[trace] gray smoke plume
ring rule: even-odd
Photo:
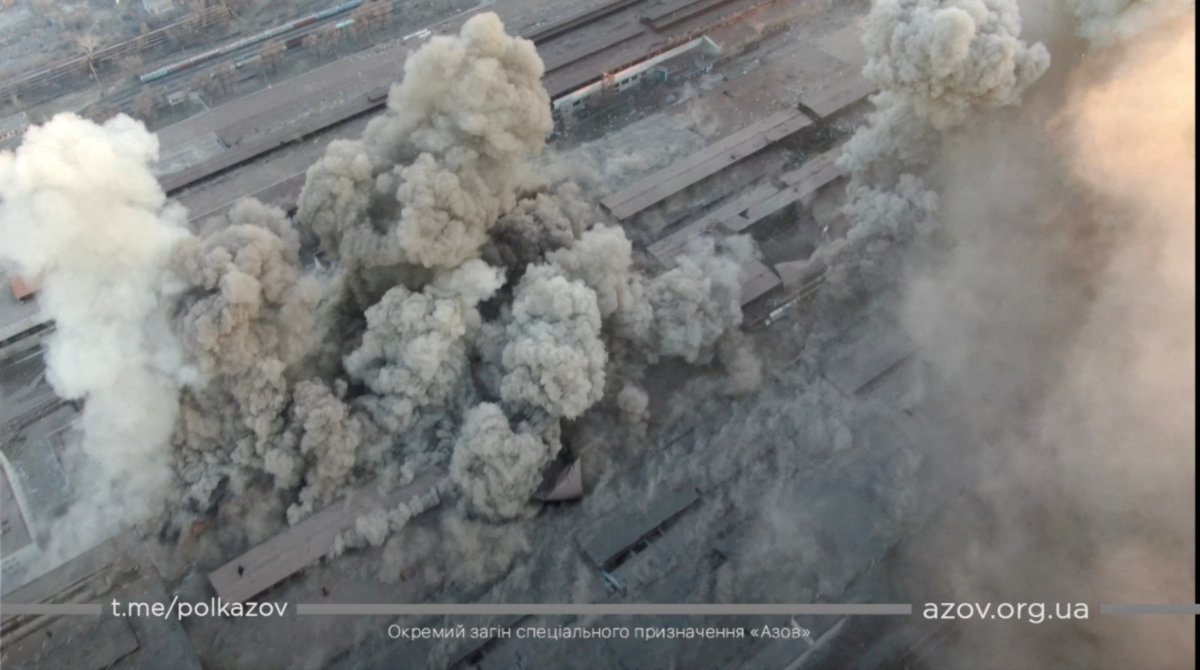
[[[997,97],[968,86],[967,104],[932,105],[901,87],[875,99],[893,107],[876,113],[905,119],[894,136],[871,125],[856,145],[849,211],[863,231],[895,232],[918,220],[939,239],[915,239],[899,315],[929,366],[931,395],[920,407],[945,432],[935,449],[929,490],[943,491],[930,506],[946,509],[904,549],[904,578],[914,600],[1090,602],[1091,620],[1057,621],[1053,629],[1016,624],[964,630],[932,654],[931,667],[1183,668],[1195,663],[1191,621],[1113,620],[1094,611],[1098,602],[1180,602],[1194,590],[1194,275],[1195,271],[1194,36],[1192,3],[1063,1],[1075,23],[1046,30],[1056,61],[1042,83],[1025,86],[1015,66],[1017,88]],[[906,49],[874,47],[868,30],[868,52],[899,60],[874,72],[923,68],[885,81],[938,81],[937,58],[914,60]],[[910,105],[914,118],[934,109],[926,130],[917,133],[894,105]],[[899,27],[896,2],[877,2],[878,20]],[[1016,4],[988,3],[1001,16],[1016,18]],[[879,150],[875,137],[920,144]],[[863,208],[856,187],[873,193],[874,205]],[[1005,41],[1012,46],[1020,35],[1006,28]],[[971,3],[943,2],[939,6],[964,8]]]
[[[308,173],[297,218],[336,265],[329,301],[320,311],[328,319],[320,359],[342,361],[322,374],[347,374],[352,385],[344,401],[379,438],[362,440],[358,463],[384,468],[401,456],[439,461],[471,462],[469,477],[460,466],[455,476],[473,514],[493,520],[521,515],[546,463],[559,451],[559,419],[579,419],[588,412],[618,411],[636,434],[645,427],[649,403],[636,384],[647,363],[664,355],[707,364],[717,354],[738,380],[730,388],[751,388],[761,375],[760,364],[746,342],[733,335],[740,321],[741,266],[754,254],[748,239],[703,244],[680,257],[677,267],[655,280],[635,264],[631,244],[620,227],[598,225],[590,191],[595,175],[541,152],[552,123],[536,50],[528,42],[507,36],[494,15],[470,18],[458,37],[436,37],[407,60],[404,79],[392,89],[387,113],[370,124],[362,140],[334,143]],[[377,544],[407,520],[404,513],[374,515],[341,543],[347,547]],[[514,443],[532,448],[533,453],[518,457]]]
[[[911,104],[914,113],[938,129],[953,127],[977,110],[1017,104],[1024,90],[1045,72],[1049,64],[1049,52],[1041,45],[1028,46],[1020,40],[1021,22],[1018,6],[1011,0],[889,0],[873,3],[865,23],[864,42],[869,57],[862,74],[884,90],[902,92]]]
[[[386,266],[404,262],[431,268],[449,269],[478,254],[496,220],[515,207],[517,192],[529,173],[529,162],[540,153],[552,126],[548,97],[540,82],[544,67],[531,42],[508,36],[496,15],[485,12],[468,19],[457,37],[436,36],[406,60],[404,78],[390,92],[387,113],[370,123],[362,142],[331,145],[329,154],[310,169],[301,199],[301,219],[322,237],[322,244],[349,265]],[[365,157],[369,157],[370,173],[377,176],[374,197],[381,201],[375,207],[397,214],[395,226],[377,227],[364,214],[370,205]]]
[[[743,267],[756,253],[748,237],[700,241],[659,276],[639,265],[623,229],[598,223],[595,174],[542,151],[552,124],[541,62],[531,42],[508,36],[493,13],[469,18],[458,36],[435,37],[409,57],[384,114],[370,123],[362,140],[333,142],[307,174],[294,223],[279,209],[249,199],[190,235],[181,209],[169,205],[147,169],[157,147],[139,124],[121,116],[102,127],[68,116],[31,131],[20,151],[1,158],[5,257],[45,287],[43,300],[60,327],[49,359],[61,393],[84,398],[88,451],[108,467],[104,487],[120,480],[129,491],[167,488],[173,470],[177,485],[159,532],[189,562],[187,525],[199,518],[222,521],[221,546],[259,542],[277,526],[299,521],[358,486],[394,487],[432,466],[447,467],[462,504],[448,507],[476,520],[450,519],[447,556],[493,540],[509,548],[465,571],[468,581],[492,575],[527,545],[511,522],[499,533],[477,522],[513,521],[536,509],[529,499],[562,449],[563,420],[619,418],[631,438],[643,438],[651,407],[641,382],[648,366],[664,356],[704,365],[718,358],[730,373],[730,390],[751,389],[761,377],[761,364],[738,331]],[[383,545],[422,509],[408,505],[368,511],[329,548],[332,556],[352,548]]]
[[[266,455],[266,470],[275,476],[277,487],[286,489],[294,487],[302,480],[306,483],[298,495],[298,501],[287,511],[289,523],[294,523],[321,506],[330,502],[349,482],[352,470],[360,460],[359,448],[364,438],[363,421],[354,414],[343,400],[347,390],[344,382],[337,382],[332,389],[320,380],[301,382],[295,386],[290,413],[291,439],[280,442],[295,444],[295,449],[291,453],[282,445]]]
[[[297,220],[318,237],[322,249],[333,259],[340,259],[341,232],[346,226],[359,225],[365,221],[368,214],[374,182],[371,163],[361,142],[345,140],[334,140],[327,146],[324,156],[307,170],[306,181],[298,202]]]
[[[483,251],[483,258],[492,264],[522,271],[526,265],[537,262],[552,251],[570,246],[583,234],[584,229],[591,220],[591,207],[583,198],[578,185],[572,182],[564,182],[556,187],[553,193],[541,193],[519,200],[513,210],[503,215],[493,229],[490,243]]]
[[[658,356],[678,357],[691,364],[706,364],[712,360],[721,337],[741,323],[741,288],[745,263],[755,257],[756,251],[750,238],[745,236],[732,236],[715,240],[706,236],[690,242],[686,251],[675,259],[675,267],[651,280],[646,289],[647,299],[653,310],[652,349]]]
[[[574,246],[548,254],[547,259],[561,268],[567,277],[581,281],[597,293],[597,306],[606,325],[617,338],[637,343],[644,343],[649,335],[654,316],[651,306],[646,296],[646,281],[643,275],[634,269],[631,244],[622,229],[616,226],[597,225],[583,234]]]
[[[176,305],[176,329],[199,379],[191,385],[201,394],[209,388],[232,395],[230,410],[238,414],[254,437],[253,452],[236,455],[242,463],[260,463],[272,439],[282,431],[288,392],[284,371],[311,350],[315,333],[314,311],[321,296],[320,285],[301,270],[298,235],[281,210],[249,199],[237,203],[228,215],[227,226],[204,237],[184,240],[174,249],[173,264],[177,275],[190,286]],[[249,441],[239,444],[239,450],[252,445]]]
[[[636,438],[644,437],[647,429],[646,423],[649,415],[649,397],[645,390],[630,383],[626,383],[616,397],[616,402],[622,422],[629,428],[632,435]]]
[[[481,324],[477,304],[492,295],[504,282],[500,272],[475,258],[436,280],[417,294],[401,286],[390,289],[381,300],[366,311],[367,327],[360,346],[345,358],[345,369],[350,376],[365,383],[373,394],[360,402],[380,425],[393,434],[410,429],[424,408],[437,408],[448,400],[467,368],[468,343],[472,341]]]
[[[500,360],[503,376],[500,383],[500,394],[505,403],[515,408],[536,407],[555,417],[576,418],[600,399],[604,390],[607,353],[601,337],[601,319],[595,292],[579,281],[570,281],[556,265],[529,266],[517,289],[504,335],[506,342]]]
[[[55,532],[55,541],[76,551],[114,530],[122,521],[140,519],[157,507],[171,479],[167,443],[175,418],[180,352],[167,327],[167,303],[175,287],[165,269],[173,246],[186,235],[184,211],[168,203],[150,169],[158,154],[158,141],[140,123],[120,114],[100,126],[70,114],[59,114],[42,126],[30,127],[17,151],[0,153],[0,259],[30,281],[40,284],[39,304],[57,323],[46,357],[49,380],[60,397],[84,401],[82,450],[94,463],[67,518]]]
[[[535,432],[529,432],[524,425],[514,432],[504,411],[495,404],[483,403],[470,410],[467,414],[454,449],[450,470],[451,479],[462,492],[471,511],[483,518],[500,521],[517,518],[529,508],[529,500],[540,482],[543,469],[558,452],[560,446],[557,441],[546,442]]]

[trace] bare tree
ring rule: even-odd
[[[101,123],[118,114],[121,110],[111,102],[101,101],[92,106],[84,115],[88,118],[98,123]]]
[[[323,56],[327,56],[335,52],[340,45],[343,35],[342,31],[333,23],[326,23],[313,34],[319,35],[318,52]]]
[[[135,109],[140,117],[145,123],[150,124],[158,118],[163,103],[163,99],[161,91],[152,87],[144,87],[140,93],[135,97],[134,102]]]
[[[306,35],[300,45],[313,54],[323,55],[321,47],[322,39],[320,34],[315,31]]]
[[[144,60],[141,54],[135,50],[127,53],[120,59],[118,64],[124,74],[129,77],[136,78],[141,74],[144,67]]]
[[[372,3],[377,5],[376,12],[378,25],[381,30],[389,26],[392,19],[393,4],[387,0],[376,0]]]
[[[196,82],[193,83],[192,88],[200,91],[208,100],[212,100],[218,97],[226,88],[216,73],[210,73],[206,75],[199,75]]]
[[[282,65],[287,48],[285,44],[278,40],[267,40],[261,49],[260,54],[264,66],[269,72],[274,73]]]
[[[227,62],[215,71],[214,77],[217,81],[223,94],[228,96],[232,91],[233,84],[237,81],[238,73],[236,66],[231,62]]]
[[[81,54],[84,58],[94,80],[100,84],[100,79],[97,72],[94,59],[96,51],[101,47],[99,39],[94,35],[90,33],[75,35],[74,40],[77,47]]]
[[[359,6],[352,14],[352,18],[354,22],[352,28],[357,37],[365,36],[368,41],[373,37],[373,33],[376,14],[375,3],[369,0]]]
[[[31,6],[34,11],[53,24],[60,27],[63,23],[63,13],[54,0],[31,0]]]
[[[168,28],[166,32],[166,37],[169,42],[185,45],[192,44],[199,35],[203,26],[204,19],[203,14],[198,14],[193,12],[186,15],[182,20]]]

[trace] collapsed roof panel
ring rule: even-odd
[[[328,552],[338,534],[353,525],[360,514],[373,509],[391,509],[403,503],[436,493],[436,485],[443,475],[435,470],[419,476],[410,483],[385,496],[379,493],[377,483],[371,482],[359,488],[341,501],[323,509],[210,573],[209,579],[218,596],[230,602],[242,602],[267,589],[318,560]]]
[[[598,521],[578,536],[579,545],[590,561],[598,568],[607,569],[611,567],[634,546],[699,501],[701,496],[695,489],[686,488],[659,497],[643,510],[632,508],[613,512]]]
[[[882,319],[865,321],[851,328],[844,340],[848,342],[845,346],[834,350],[822,361],[821,367],[823,375],[847,395],[852,395],[893,368],[914,353],[916,348],[912,340],[895,324]]]

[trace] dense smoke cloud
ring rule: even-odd
[[[318,237],[322,249],[333,259],[340,259],[341,228],[364,220],[371,203],[371,192],[374,184],[371,163],[361,142],[334,139],[327,147],[324,156],[307,170],[305,186],[298,201],[297,219]]]
[[[177,275],[190,286],[175,307],[176,330],[200,378],[192,385],[200,389],[211,386],[231,393],[234,409],[254,436],[253,453],[241,456],[243,463],[262,458],[270,441],[280,432],[288,397],[284,371],[309,351],[315,331],[314,311],[322,293],[316,280],[304,274],[300,264],[298,235],[281,210],[248,199],[232,207],[226,226],[205,237],[184,239],[174,250],[173,264]]]
[[[717,240],[705,236],[690,242],[684,254],[677,257],[675,267],[652,280],[646,290],[647,298],[653,310],[652,349],[662,356],[676,356],[690,363],[706,364],[712,360],[717,342],[733,327],[741,323],[741,289],[745,263],[753,258],[756,252],[749,237],[731,236]]]
[[[992,109],[1017,105],[1026,89],[1047,71],[1050,55],[1042,44],[1029,45],[1020,39],[1021,16],[1014,0],[881,0],[873,3],[865,22],[863,40],[868,58],[862,74],[882,89],[872,99],[876,108],[848,142],[839,164],[851,174],[846,209],[854,228],[846,241],[817,255],[822,263],[839,259],[848,248],[855,249],[878,237],[901,243],[917,232],[928,232],[937,216],[938,199],[923,176],[939,147],[939,133],[959,126],[971,116]]]
[[[0,259],[31,281],[40,284],[39,304],[57,323],[46,354],[49,379],[60,397],[85,401],[82,419],[83,449],[95,464],[79,493],[84,500],[56,539],[73,532],[88,536],[78,541],[98,540],[124,517],[139,518],[154,508],[171,479],[166,444],[175,419],[176,378],[181,354],[167,327],[166,301],[174,286],[164,270],[173,245],[185,235],[183,210],[169,204],[149,168],[158,154],[158,140],[138,122],[120,115],[100,126],[70,114],[60,114],[41,127],[30,127],[20,148],[0,155]]]
[[[717,357],[732,374],[730,390],[747,390],[761,379],[761,364],[738,330],[744,266],[756,253],[748,237],[700,241],[658,277],[639,265],[623,228],[602,223],[591,183],[581,171],[542,153],[552,124],[541,62],[531,42],[508,36],[494,14],[469,18],[458,36],[436,36],[406,60],[404,79],[392,89],[387,112],[371,122],[361,140],[333,142],[307,175],[294,222],[280,209],[248,199],[189,233],[183,209],[169,204],[148,170],[158,149],[154,137],[125,116],[100,126],[66,115],[29,132],[21,149],[0,159],[5,259],[43,286],[42,303],[59,324],[48,356],[56,388],[66,397],[84,399],[85,450],[105,467],[97,489],[120,485],[148,512],[176,477],[159,536],[170,542],[199,519],[225,519],[260,510],[239,529],[223,530],[223,546],[262,540],[275,524],[297,523],[356,487],[370,484],[387,491],[432,467],[449,469],[445,494],[463,498],[450,512],[475,519],[445,522],[463,547],[494,537],[479,522],[511,522],[536,509],[530,500],[552,460],[579,456],[562,438],[562,421],[610,412],[634,438],[644,437],[651,404],[640,378],[662,356],[705,365]],[[438,497],[365,512],[330,548],[331,556],[355,547],[382,545]],[[504,561],[525,545],[504,534]],[[115,524],[128,519],[121,509],[101,507]]]
[[[603,394],[607,353],[600,338],[601,320],[595,292],[580,282],[567,279],[555,265],[536,265],[528,268],[516,291],[509,321],[504,333],[507,343],[502,350],[500,363],[503,371],[500,387],[501,398],[514,407],[533,406],[555,416],[574,419],[597,402]]]
[[[911,104],[915,114],[941,130],[961,123],[969,114],[982,109],[1012,105],[1019,102],[1022,92],[1047,70],[1050,55],[1042,44],[1029,46],[1020,40],[1021,22],[1018,6],[1011,0],[887,0],[874,3],[866,19],[864,37],[868,58],[862,74],[885,90],[902,92]]]
[[[300,219],[320,236],[324,247],[348,265],[387,266],[404,262],[431,268],[451,268],[477,255],[499,217],[515,207],[518,189],[528,177],[531,160],[539,154],[552,127],[548,96],[541,84],[543,66],[532,43],[507,36],[499,19],[491,13],[474,16],[464,24],[460,37],[436,36],[406,60],[404,78],[390,93],[387,113],[370,123],[362,141],[334,143],[325,157],[310,169],[301,202]],[[398,216],[394,226],[377,226],[365,215],[374,188],[374,197],[387,201],[380,206]],[[372,188],[367,171],[378,177]]]
[[[930,395],[920,407],[944,432],[934,452],[939,492],[938,507],[977,510],[976,514],[943,514],[906,549],[906,584],[915,600],[1030,600],[1089,601],[1093,618],[1044,629],[998,625],[964,633],[932,654],[933,667],[1177,668],[1195,663],[1190,621],[1116,621],[1096,615],[1096,602],[1176,602],[1194,589],[1194,282],[1194,33],[1190,2],[1062,2],[1076,21],[1060,28],[1093,41],[1083,46],[1070,35],[1044,31],[1061,49],[1049,71],[1039,46],[1023,47],[1015,2],[874,3],[865,42],[872,61],[865,72],[885,86],[867,126],[849,143],[844,163],[852,170],[847,212],[854,220],[850,238],[910,240],[919,259],[904,283],[900,319],[918,344],[931,373]],[[952,39],[942,44],[939,31],[966,24],[958,14],[936,21],[933,14],[954,10],[973,14],[985,7],[1001,21],[976,21],[976,31],[1003,29],[985,44],[1006,44],[993,59]],[[947,78],[940,57],[958,52],[985,58]],[[915,59],[905,36],[921,33],[935,49]],[[832,263],[855,263],[845,249],[868,250],[848,243]],[[910,233],[937,232],[934,241]],[[999,90],[975,84],[1002,81]]]
[[[450,470],[451,479],[462,491],[466,502],[474,513],[491,520],[506,520],[516,518],[529,508],[529,499],[540,483],[542,471],[559,450],[557,441],[546,443],[538,434],[524,430],[513,431],[503,410],[495,404],[483,403],[468,412],[453,453]]]
[[[647,422],[648,398],[635,384],[646,363],[665,355],[705,364],[717,354],[735,374],[737,390],[756,385],[762,368],[746,342],[738,337],[742,265],[755,254],[748,237],[701,244],[677,259],[678,267],[654,279],[635,265],[631,244],[620,227],[600,225],[585,184],[568,177],[576,172],[541,155],[551,124],[540,61],[531,43],[506,35],[494,14],[469,19],[458,36],[434,38],[409,58],[384,115],[370,123],[362,140],[333,142],[307,174],[296,217],[301,235],[271,209],[252,202],[238,206],[225,224],[177,251],[182,276],[193,286],[178,309],[178,328],[201,376],[185,393],[176,439],[179,470],[190,487],[189,498],[200,512],[221,504],[221,495],[283,497],[292,524],[376,472],[402,479],[429,465],[446,465],[469,514],[496,522],[523,516],[546,466],[561,451],[560,420],[615,409],[636,434]],[[370,512],[340,538],[334,552],[383,542],[416,512],[406,507]],[[301,270],[298,258],[298,239],[316,241],[315,256],[333,262],[329,270]],[[211,320],[231,326],[213,335]],[[283,314],[303,311],[284,328]],[[261,265],[241,268],[242,257]]]
[[[392,288],[366,312],[367,327],[360,346],[345,358],[345,368],[348,374],[364,383],[374,393],[362,402],[376,421],[390,432],[400,433],[411,428],[423,408],[440,406],[446,402],[466,371],[468,346],[481,324],[477,304],[492,295],[504,281],[497,270],[475,258],[414,294],[403,286]]]

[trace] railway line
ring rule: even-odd
[[[587,85],[602,81],[606,75],[664,52],[721,23],[737,18],[740,14],[781,0],[610,0],[588,10],[544,25],[515,26],[522,35],[535,42],[546,65],[544,83],[553,100]],[[270,127],[278,128],[282,109],[291,109],[295,101],[284,91],[276,92],[281,104],[264,109],[252,117],[228,124],[232,132],[217,131],[217,136],[237,143],[211,157],[160,178],[168,195],[176,195],[218,175],[261,158],[281,148],[316,135],[358,117],[378,111],[386,104],[386,88],[399,64],[394,62],[364,64],[363,70],[378,70],[379,80],[359,83],[359,90],[345,96],[344,101],[279,131],[245,132],[249,128],[268,126],[258,122],[268,117],[276,120]],[[447,20],[429,28],[428,34],[454,33],[469,16],[482,10],[497,11],[506,20],[505,8],[500,2]],[[286,81],[275,89],[286,88]]]

